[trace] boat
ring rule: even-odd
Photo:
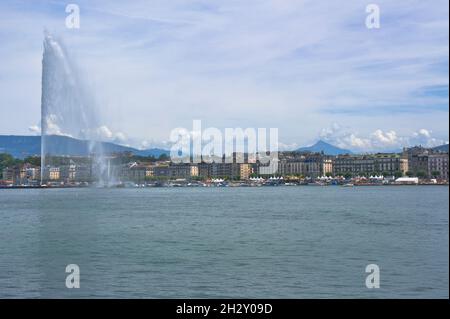
[[[355,185],[352,183],[346,183],[348,184],[344,184],[343,187],[352,187]]]

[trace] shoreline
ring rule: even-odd
[[[267,187],[288,187],[290,188],[294,186],[301,187],[340,187],[344,188],[363,187],[386,187],[411,186],[409,187],[418,186],[449,186],[448,182],[447,184],[360,184],[356,184],[349,187],[344,184],[342,185],[310,185],[306,184],[294,185],[230,185],[223,186],[225,185],[217,186],[219,185],[208,185],[200,186],[202,185],[190,186],[187,185],[185,186],[176,185],[158,186],[151,185],[147,186],[126,186],[128,187],[120,186],[105,187],[87,186],[0,186],[0,190],[11,189],[62,189],[85,188],[109,188],[120,189],[125,188],[129,189],[140,188],[138,189],[147,188],[225,188],[230,188]]]

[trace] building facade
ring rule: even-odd
[[[447,154],[430,154],[432,155],[428,155],[427,172],[428,176],[430,177],[442,179],[448,179],[449,166],[448,168],[449,155]]]
[[[414,147],[410,148],[404,149],[403,154],[403,158],[408,159],[408,170],[412,175],[421,177],[432,178],[448,179],[448,162],[449,154],[444,152],[433,151],[432,149],[428,149],[421,147]]]
[[[405,175],[408,164],[407,166],[407,161],[398,154],[378,153],[380,154],[358,155],[339,155],[334,159],[333,168],[333,174],[337,176],[343,176],[349,174],[353,176],[364,175],[387,175],[391,176],[398,175]]]

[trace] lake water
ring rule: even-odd
[[[449,298],[449,187],[443,186],[356,187],[352,188],[299,186],[294,187],[224,188],[188,188],[0,190],[0,298],[94,298],[99,297],[140,298],[346,298]],[[67,264],[77,264],[80,269],[80,289],[68,289],[65,285]],[[368,289],[365,284],[367,264],[377,264],[380,269],[380,289]]]

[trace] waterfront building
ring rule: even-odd
[[[221,162],[217,163],[202,163],[195,165],[191,165],[190,168],[191,173],[188,177],[199,177],[203,179],[214,178],[227,178],[236,180],[238,179],[247,180],[254,171],[253,164],[245,163],[228,163]]]
[[[283,176],[296,175],[300,175],[314,178],[328,174],[331,174],[333,165],[332,157],[324,155],[320,153],[298,153],[292,152],[290,153],[282,154],[278,163],[278,170],[277,174]]]
[[[374,162],[372,157],[366,156],[359,156],[347,154],[345,155],[339,155],[334,159],[333,168],[333,174],[336,176],[343,176],[349,174],[353,176],[362,175],[373,174],[374,170]]]
[[[248,180],[252,174],[253,173],[253,169],[251,164],[247,164],[243,163],[245,164],[239,164],[240,169],[239,178],[242,180]]]
[[[132,162],[122,166],[118,175],[119,180],[123,182],[133,182],[139,184],[144,183],[146,179],[154,174],[153,168],[151,166],[136,162]],[[111,169],[114,171],[114,168]]]
[[[409,171],[409,162],[407,158],[400,158],[400,171],[404,174]]]
[[[169,165],[160,165],[153,167],[153,176],[156,177],[167,177],[170,175],[169,170]]]
[[[63,181],[67,183],[74,182],[77,176],[76,167],[75,163],[71,160],[70,159],[70,163],[67,165],[62,165],[60,168],[60,177]]]
[[[193,177],[198,177],[199,175],[199,170],[198,165],[193,164],[193,165],[190,166],[190,176]]]
[[[398,173],[402,173],[402,175],[407,172],[403,169],[405,169],[405,161],[401,158],[400,154],[386,153],[379,153],[373,155],[374,161],[374,166],[375,172],[381,173],[385,175],[393,176]]]
[[[392,176],[406,173],[405,168],[407,168],[407,160],[403,159],[399,154],[383,153],[378,154],[356,155],[339,155],[335,157],[333,164],[333,174],[337,176],[343,176],[349,174],[353,176],[364,175],[385,175]]]
[[[428,176],[434,178],[444,179],[448,180],[448,175],[449,169],[448,165],[449,159],[449,155],[447,154],[430,154],[429,156],[428,154],[427,172]]]
[[[76,182],[88,182],[92,181],[92,168],[90,164],[80,164],[78,165],[77,166],[76,164],[74,176],[72,173],[72,176]]]
[[[419,146],[408,148],[404,148],[402,157],[408,160],[408,170],[411,174],[416,176],[420,175],[420,176],[424,177],[428,175],[428,161],[429,149]]]
[[[2,172],[2,180],[4,184],[23,185],[32,185],[37,184],[40,178],[40,168],[27,163],[23,165],[10,167],[4,168]]]
[[[303,170],[302,165],[303,167],[303,162],[297,161],[293,161],[281,160],[278,164],[278,171],[277,173],[281,175],[300,175]]]
[[[44,183],[49,181],[53,182],[60,181],[61,175],[61,171],[60,167],[47,165],[47,166],[44,167],[43,174],[43,181]]]
[[[229,178],[234,179],[238,178],[240,173],[239,164],[231,163],[211,163],[210,166],[210,175],[207,177],[216,178]]]
[[[275,159],[266,164],[262,164],[259,162],[255,164],[255,168],[254,171],[255,171],[260,175],[275,175],[279,174],[279,159]]]
[[[426,173],[428,169],[428,154],[429,150],[423,147],[419,146],[408,148],[404,148],[402,156],[403,158],[408,160],[408,171],[415,175],[417,175],[419,172]]]
[[[433,149],[429,149],[421,147],[414,147],[410,148],[405,148],[403,152],[403,158],[408,159],[408,171],[412,174],[416,176],[429,178],[433,178],[448,179],[448,162],[449,154],[444,152],[433,151]]]
[[[402,154],[381,153],[376,154],[326,156],[322,153],[279,152],[277,158],[266,164],[249,159],[248,155],[240,153],[232,153],[233,162],[227,163],[225,156],[217,162],[208,163],[204,162],[198,164],[186,163],[175,164],[169,161],[151,162],[132,162],[125,164],[119,160],[109,160],[107,174],[102,167],[98,167],[88,158],[70,158],[66,157],[56,158],[53,163],[45,166],[42,176],[44,184],[48,182],[71,184],[79,182],[91,182],[98,173],[115,176],[119,182],[133,182],[137,184],[142,184],[151,179],[190,179],[194,178],[209,179],[247,180],[254,174],[268,178],[280,176],[299,179],[300,176],[315,179],[331,175],[337,176],[358,177],[381,176],[395,178],[405,175],[423,178],[435,178],[441,180],[448,180],[448,153],[443,153],[420,147],[404,149]],[[40,167],[27,164],[5,168],[2,173],[3,179],[3,184],[26,185],[36,184],[40,179]],[[240,163],[242,159],[247,162]]]
[[[321,164],[322,165],[322,169],[321,170],[322,176],[330,174],[332,174],[333,170],[333,160],[331,156],[326,156],[328,157],[324,158]]]
[[[61,177],[64,182],[72,183],[75,182],[88,182],[92,181],[92,173],[93,169],[90,164],[76,164],[72,162],[68,165],[61,166]]]
[[[178,178],[179,179],[187,179],[191,177],[191,165],[189,164],[176,164],[174,165],[170,165],[168,168],[168,177],[174,179]]]
[[[323,167],[322,166],[322,160],[321,156],[317,156],[311,157],[313,156],[307,156],[304,161],[304,172],[301,174],[307,177],[315,178],[323,175],[322,172]]]
[[[200,163],[197,165],[198,169],[198,176],[203,179],[206,179],[210,177],[210,172],[209,174],[210,168],[210,164],[204,163]]]
[[[188,179],[194,177],[198,177],[200,173],[199,172],[200,170],[198,165],[186,163],[180,164],[170,164],[158,165],[151,168],[152,176],[161,178],[178,179]]]
[[[145,176],[146,178],[150,178],[154,176],[154,167],[153,165],[149,165],[146,167]]]
[[[16,179],[16,170],[15,168],[7,167],[3,169],[2,174],[2,178],[5,183],[9,184],[13,184]]]
[[[37,183],[40,179],[40,167],[34,166],[30,164],[25,164],[22,169],[21,178],[24,181],[21,183],[29,184],[33,184]]]

